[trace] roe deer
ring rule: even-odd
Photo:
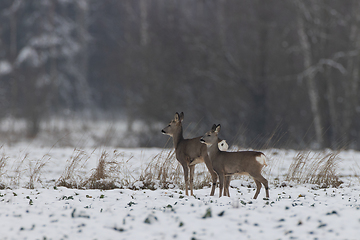
[[[214,171],[209,157],[207,151],[207,146],[200,142],[200,137],[189,139],[184,139],[183,136],[182,122],[184,117],[184,112],[176,113],[174,117],[170,122],[168,126],[162,129],[162,133],[173,137],[173,141],[177,160],[179,161],[183,168],[184,173],[185,185],[185,192],[188,196],[188,186],[190,186],[191,195],[193,195],[193,181],[195,165],[198,163],[206,162],[205,163],[210,173],[212,178],[213,184],[210,195],[212,196],[214,195],[217,179],[216,173]],[[219,144],[226,150],[228,145],[221,139]],[[190,168],[190,182],[188,177],[189,173]]]
[[[221,128],[220,124],[216,125],[214,124],[211,130],[204,135],[200,140],[202,142],[208,145],[209,154],[214,170],[219,177],[219,189],[220,187],[219,197],[223,196],[222,195],[222,191],[224,188],[224,196],[230,196],[229,191],[230,180],[232,175],[237,174],[247,174],[251,176],[255,181],[257,188],[254,198],[255,200],[257,198],[261,188],[261,183],[264,185],[266,193],[266,198],[269,198],[269,194],[268,181],[261,175],[261,171],[264,165],[266,167],[265,156],[262,152],[252,151],[246,151],[230,152],[220,151],[218,147],[218,134]],[[225,180],[225,186],[223,185]]]

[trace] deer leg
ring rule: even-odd
[[[188,167],[186,163],[184,164],[182,164],[184,172],[185,188],[185,193],[188,197]]]
[[[262,186],[261,187],[261,182],[255,179],[254,178],[257,187],[256,192],[253,198],[256,199],[258,196],[260,192],[260,190]]]
[[[269,192],[268,181],[261,175],[254,178],[254,179],[256,183],[257,187],[257,190],[255,194],[254,199],[256,199],[260,191],[261,187],[261,182],[264,185],[266,193],[266,198],[269,198]]]
[[[190,188],[191,196],[193,196],[193,185],[194,173],[195,165],[190,165]]]
[[[262,181],[261,181],[265,188],[266,194],[266,198],[269,198],[269,192],[268,181],[263,177],[262,176]]]
[[[228,180],[227,176],[224,176],[224,185],[223,196],[228,196],[227,181]]]
[[[222,195],[222,193],[224,186],[224,176],[225,175],[221,174],[219,176],[219,183],[220,181],[219,186],[219,191],[220,189],[219,194],[219,199]]]
[[[224,196],[226,196],[230,197],[229,189],[231,178],[231,176],[226,176],[225,179],[225,183]],[[225,191],[226,189],[226,193]]]
[[[208,155],[206,153],[206,156],[204,156],[204,161],[207,167],[209,172],[210,172],[212,179],[212,186],[210,196],[214,196],[217,180],[217,175],[214,170],[210,159]]]

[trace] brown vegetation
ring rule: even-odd
[[[102,151],[99,157],[97,164],[91,171],[87,171],[85,167],[89,159],[93,156],[95,151],[88,153],[83,150],[78,149],[74,149],[72,156],[69,159],[62,174],[55,183],[57,187],[61,186],[69,188],[80,189],[102,189],[127,188],[136,190],[141,189],[155,189],[184,188],[183,169],[176,159],[174,150],[165,149],[161,151],[139,170],[140,174],[135,177],[131,162],[132,157],[126,157],[125,153],[116,151],[110,152]],[[280,176],[271,176],[271,170],[277,167],[281,161],[282,157],[275,154],[270,157],[269,165],[266,169],[266,174],[273,186],[277,186],[284,180],[291,184],[301,184],[310,183],[322,188],[333,187],[339,187],[342,182],[337,172],[338,164],[341,160],[339,157],[339,152],[316,152],[308,151],[306,152],[299,152],[294,158],[289,168]],[[28,159],[30,154],[26,153],[17,161],[13,162],[11,173],[6,171],[9,161],[5,154],[0,156],[0,189],[18,187],[36,188],[36,183],[43,184],[41,177],[44,172],[44,167],[50,160],[50,156],[46,153],[41,159],[35,160]],[[196,172],[194,179],[194,188],[199,189],[211,186],[211,178],[204,164],[198,164],[195,170]],[[244,186],[255,187],[248,184],[247,177],[240,177],[245,181]],[[25,185],[20,186],[24,176],[29,178]]]
[[[286,179],[288,181],[294,181],[300,184],[307,183],[315,184],[321,187],[338,187],[342,182],[339,178],[336,172],[337,164],[340,160],[338,156],[339,152],[335,152],[326,153],[322,152],[318,153],[308,151],[310,152],[301,152],[297,154],[289,168]]]

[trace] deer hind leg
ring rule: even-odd
[[[224,196],[226,196],[230,197],[229,188],[230,186],[231,176],[226,176],[225,179],[224,194]]]
[[[193,185],[194,173],[195,165],[190,165],[190,188],[191,196],[193,196]]]
[[[184,172],[185,188],[185,193],[188,197],[188,185],[189,181],[188,177],[189,173],[188,175],[189,170],[188,172],[188,168],[187,164],[182,164],[182,165]]]
[[[254,179],[257,186],[257,190],[254,196],[254,199],[256,199],[259,193],[261,188],[261,184],[263,184],[265,188],[266,194],[266,198],[269,198],[269,192],[268,181],[261,175],[255,178]]]
[[[256,184],[257,190],[256,188],[256,192],[253,198],[256,199],[257,199],[258,196],[260,192],[261,186],[262,188],[261,182],[255,179],[254,179]]]
[[[264,178],[263,177],[262,184],[264,185],[266,193],[266,198],[269,198],[269,192],[268,181]]]

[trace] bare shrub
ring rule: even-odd
[[[140,177],[140,179],[143,183],[143,188],[152,189],[161,188],[166,189],[171,188],[177,186],[181,188],[185,187],[184,180],[183,169],[181,165],[177,160],[175,156],[175,150],[168,150],[164,149],[152,159],[143,172]],[[211,179],[210,175],[207,170],[204,164],[197,164],[195,169],[194,180],[194,189],[202,188],[210,185]]]
[[[132,182],[136,179],[132,177],[132,176],[128,167],[128,164],[131,158],[131,157],[125,161],[123,153],[121,153],[114,151],[112,155],[109,154],[105,151],[103,151],[99,159],[97,166],[93,171],[93,172],[89,178],[82,182],[81,186],[84,188],[97,189],[107,190],[109,189],[130,187]],[[122,162],[117,160],[122,156]]]
[[[86,152],[82,150],[78,149],[74,149],[73,154],[67,162],[67,164],[64,171],[60,177],[56,182],[55,185],[58,186],[63,186],[69,188],[78,188],[83,180],[82,174],[80,174],[80,170],[83,169],[86,163],[91,156],[91,155],[86,154]]]
[[[289,168],[286,178],[287,181],[294,181],[298,183],[308,183],[315,184],[321,187],[331,187],[329,186],[337,187],[343,183],[339,178],[336,171],[337,163],[341,160],[338,156],[339,153],[321,153],[305,152],[303,153],[298,153]]]

